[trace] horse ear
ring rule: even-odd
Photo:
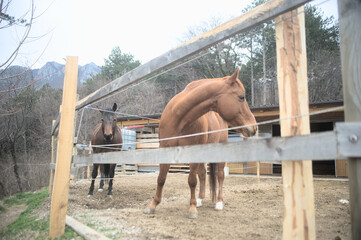
[[[115,112],[117,108],[117,104],[115,102],[113,105],[113,108],[112,108],[114,112]]]
[[[239,73],[239,69],[237,68],[236,70],[228,79],[229,84],[232,85],[235,83],[236,83],[236,81],[238,78]]]

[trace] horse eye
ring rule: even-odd
[[[104,122],[104,119],[102,117],[101,121]]]
[[[238,97],[240,101],[244,101],[245,100],[245,96],[243,95],[242,95],[238,96]]]

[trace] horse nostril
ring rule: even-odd
[[[250,137],[251,135],[251,131],[247,128],[245,128],[245,131],[247,135],[247,137]]]
[[[106,140],[108,141],[111,140],[113,135],[111,134],[108,135],[104,134],[105,141]]]

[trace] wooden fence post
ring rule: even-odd
[[[56,136],[52,135],[51,140],[51,163],[54,163],[55,157],[54,158],[55,146],[54,148],[56,138],[54,137]],[[54,170],[51,168],[50,167],[50,171],[49,186],[48,195],[51,195],[52,191],[53,179]],[[53,120],[52,122],[52,126],[54,126],[56,120]]]
[[[277,67],[280,113],[280,119],[284,118],[309,113],[308,100],[307,67],[305,32],[304,7],[300,7],[279,16],[275,19],[276,25]],[[312,160],[303,160],[305,161],[282,162],[283,189],[284,199],[283,239],[315,239],[315,228],[314,195],[312,169]],[[281,121],[281,136],[290,136],[310,133],[309,117],[303,117],[301,118]]]
[[[345,122],[361,122],[361,116],[361,43],[360,45],[361,37],[360,25],[361,21],[361,1],[353,0],[338,0],[339,12],[340,34],[340,43],[342,70],[343,86],[343,92],[345,112]],[[352,231],[352,239],[361,239],[361,158],[349,158],[348,161],[349,171],[348,171],[350,190],[351,227]],[[360,133],[355,132],[354,136],[350,136],[350,141],[361,141]]]
[[[52,238],[59,237],[64,234],[65,228],[65,223],[68,201],[69,182],[71,158],[72,156],[73,143],[74,123],[76,96],[77,85],[78,65],[78,57],[67,57],[64,82],[62,104],[62,111],[59,126],[56,167],[54,181],[53,192],[51,200],[50,219],[50,227],[49,236]]]

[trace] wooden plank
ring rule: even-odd
[[[159,143],[137,143],[136,146],[137,149],[154,149],[159,148]]]
[[[272,173],[272,164],[266,163],[260,163],[259,169],[260,168],[259,174],[264,175],[271,175]],[[247,173],[250,174],[257,174],[257,163],[259,163],[260,162],[253,163],[255,162],[249,162],[247,165]]]
[[[229,173],[232,174],[243,174],[245,172],[244,169],[244,163],[228,163],[229,169]]]
[[[55,137],[56,136],[52,135],[51,140],[51,163],[52,165],[55,161],[55,156],[56,158],[55,152],[56,154],[55,147]],[[53,181],[53,177],[54,171],[51,167],[50,170],[50,174],[49,183],[49,187],[48,194],[51,195],[52,191]],[[52,126],[54,126],[55,122],[55,120],[52,121]]]
[[[159,172],[159,164],[138,164],[138,172]]]
[[[174,164],[170,166],[169,172],[186,172],[188,173],[190,171],[189,166],[189,164]]]
[[[65,73],[62,103],[62,115],[59,126],[59,137],[57,150],[56,165],[54,180],[53,192],[51,200],[50,219],[50,229],[49,234],[51,238],[59,237],[64,234],[65,228],[65,220],[68,202],[69,180],[71,159],[73,147],[74,120],[75,114],[75,108],[77,84],[78,66],[78,57],[67,57],[67,60],[65,68]]]
[[[360,86],[361,78],[361,72],[360,68],[361,64],[361,46],[360,42],[361,36],[360,26],[361,20],[361,1],[351,0],[338,0],[339,12],[340,45],[341,53],[342,74],[343,82],[343,93],[345,109],[345,122],[361,122],[361,90]],[[361,157],[348,158],[350,195],[351,223],[352,235],[352,239],[361,239]],[[360,138],[356,139],[350,135],[350,140],[356,143],[360,142]],[[356,131],[352,134],[355,135]]]
[[[78,110],[100,99],[141,80],[157,71],[165,68],[197,53],[213,45],[231,37],[238,33],[244,32],[283,13],[309,2],[311,0],[271,0],[238,17],[231,20],[213,29],[200,35],[176,48],[171,50],[156,58],[146,63],[127,73],[82,99],[77,104],[76,109]]]
[[[336,177],[348,177],[348,161],[346,160],[336,160],[336,168],[335,166],[336,170]]]
[[[277,137],[266,139],[247,139],[247,141],[187,146],[143,150],[141,151],[129,151],[102,153],[94,154],[87,156],[75,156],[73,162],[82,166],[87,166],[93,163],[114,163],[121,164],[126,163],[133,164],[137,163],[148,164],[160,164],[164,163],[168,164],[212,162],[224,162],[224,161],[237,163],[242,162],[252,162],[259,161],[272,163],[276,161],[298,161],[306,158],[316,160],[344,159],[347,153],[338,152],[336,132],[331,131],[329,132],[313,133],[309,135],[302,135],[290,137]],[[361,148],[359,153],[361,157]]]
[[[157,134],[138,134],[136,135],[137,139],[147,139],[151,138],[151,139],[155,138],[153,139],[158,139],[159,135]]]
[[[159,139],[155,138],[144,139],[146,138],[141,139],[137,138],[136,141],[142,143],[159,143]]]
[[[276,26],[277,66],[277,73],[279,96],[280,119],[309,113],[308,91],[307,80],[307,67],[306,50],[305,29],[304,8],[303,6],[279,16],[275,20]],[[316,239],[314,200],[314,193],[312,169],[312,160],[303,160],[305,161],[286,162],[282,162],[283,191],[284,201],[283,230],[283,239]],[[300,118],[281,121],[281,136],[291,136],[310,133],[310,127],[309,116]],[[303,159],[312,159],[312,157]]]
[[[67,225],[71,228],[78,234],[87,240],[99,240],[97,239],[104,240],[109,240],[109,238],[108,238],[89,227],[85,225],[80,222],[69,216],[66,216],[66,225]]]

